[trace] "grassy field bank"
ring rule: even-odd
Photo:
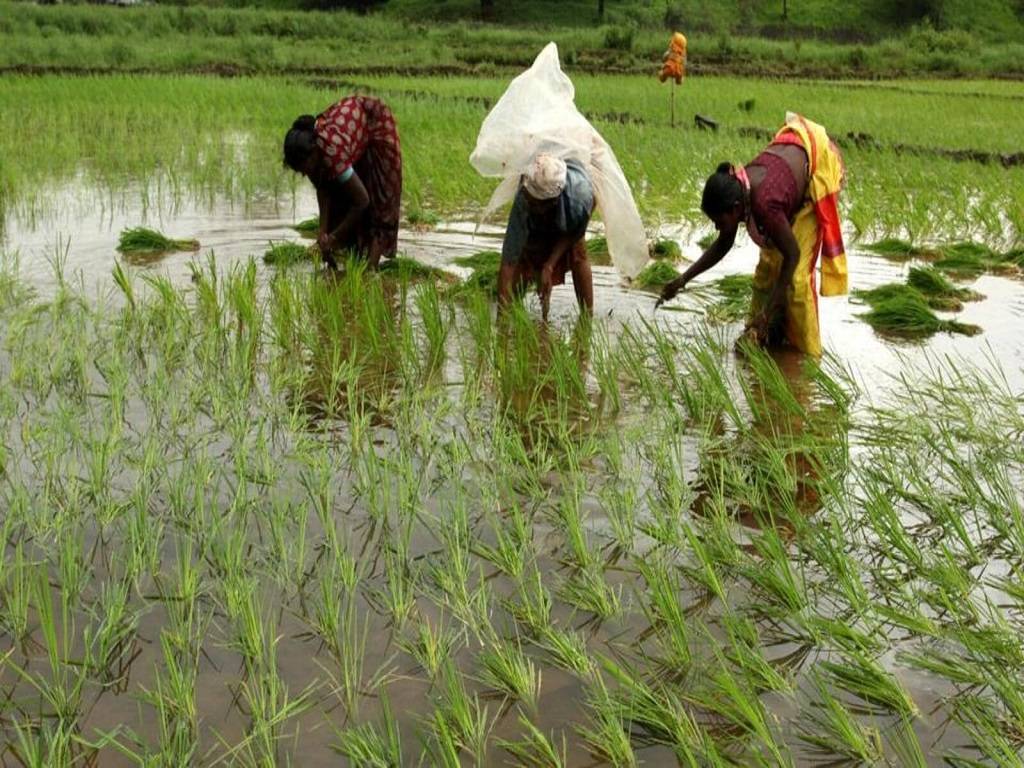
[[[84,70],[206,71],[215,70],[257,73],[308,70],[344,72],[373,70],[491,72],[526,66],[549,39],[558,42],[571,69],[653,72],[667,44],[668,32],[663,25],[638,27],[626,22],[600,26],[561,26],[547,21],[536,26],[493,26],[466,21],[427,23],[425,15],[376,14],[365,16],[350,13],[170,6],[121,8],[91,6],[44,6],[6,1],[0,4],[0,68],[54,68]],[[723,26],[692,29],[687,19],[707,19],[703,13],[681,15],[680,26],[690,34],[689,63],[692,72],[849,77],[920,75],[1020,77],[1024,72],[1024,42],[1004,24],[1002,37],[983,30],[917,28],[892,31],[891,37],[871,36],[854,43],[838,43],[829,38],[768,39]]]

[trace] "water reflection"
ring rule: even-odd
[[[703,515],[717,508],[730,509],[743,525],[755,529],[769,524],[792,535],[795,521],[815,515],[841,486],[849,463],[848,433],[849,429],[848,403],[838,389],[828,387],[829,378],[817,362],[793,350],[766,351],[746,346],[737,355],[737,376],[746,406],[745,417],[750,420],[704,439],[700,451],[696,499],[692,510]]]

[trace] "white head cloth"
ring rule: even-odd
[[[527,193],[535,199],[546,200],[558,197],[565,187],[567,171],[566,163],[562,160],[549,154],[541,153],[535,156],[524,174],[523,184]]]

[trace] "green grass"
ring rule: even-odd
[[[123,254],[156,254],[177,251],[198,251],[200,246],[197,240],[179,239],[172,239],[155,230],[144,227],[135,227],[122,230],[119,236],[117,250]]]

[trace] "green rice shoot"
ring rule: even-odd
[[[123,254],[144,253],[162,253],[178,251],[197,251],[201,247],[196,239],[172,239],[155,230],[141,226],[122,230],[119,236],[117,250]]]

